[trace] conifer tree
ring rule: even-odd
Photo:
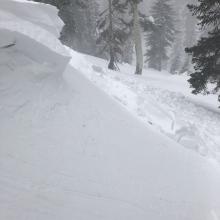
[[[101,45],[102,49],[101,47],[100,53],[105,53],[109,59],[109,63],[108,68],[114,70],[118,69],[117,68],[117,62],[119,62],[120,61],[123,54],[123,49],[122,49],[126,40],[127,39],[130,32],[129,28],[129,24],[128,24],[123,20],[123,16],[126,12],[126,5],[119,0],[108,0],[108,4],[106,9],[100,14],[99,19],[97,24],[99,35],[98,39],[97,40],[97,44]]]
[[[180,8],[177,13],[178,17],[176,21],[176,26],[178,27],[178,31],[176,31],[175,39],[173,44],[171,50],[169,57],[169,70],[171,74],[179,74],[181,71],[185,54],[184,49],[185,48],[184,44],[184,40],[185,34],[184,36],[185,22],[185,15],[183,9]]]
[[[179,74],[180,72],[181,63],[182,59],[181,54],[182,56],[182,50],[184,53],[184,48],[183,48],[181,43],[182,43],[179,39],[177,42],[176,40],[173,46],[173,50],[171,54],[171,58],[170,73],[173,74]],[[181,34],[179,34],[178,39],[180,35]]]
[[[96,0],[88,0],[86,4],[86,9],[84,10],[85,24],[84,34],[85,38],[84,42],[85,44],[84,49],[86,53],[92,55],[96,55],[98,50],[97,48],[96,41],[98,36],[97,35],[97,27],[96,27],[98,19],[99,11],[99,6]]]
[[[129,35],[124,44],[123,49],[122,62],[129,63],[127,64],[132,64],[133,56],[134,43],[132,37],[132,35]]]
[[[183,44],[184,48],[189,47],[191,47],[196,43],[198,38],[201,33],[198,29],[197,23],[198,21],[190,12],[187,7],[184,9],[182,20],[184,20],[183,32],[184,36],[184,40]],[[181,55],[182,59],[182,66],[180,70],[181,73],[187,72],[191,72],[193,69],[192,60],[192,56],[189,55],[185,53]],[[183,48],[183,51],[184,53],[184,49]],[[185,13],[185,17],[184,15]]]
[[[194,90],[193,91],[194,95],[202,92],[206,94],[211,92],[216,93],[219,91],[220,87],[220,4],[219,0],[199,0],[199,5],[188,5],[188,7],[193,14],[197,16],[199,23],[200,27],[209,31],[206,37],[202,37],[195,46],[190,48],[186,48],[186,52],[192,55],[192,61],[194,65],[195,70],[190,76],[189,82]],[[209,82],[215,84],[214,90],[210,90],[206,87]],[[219,102],[220,100],[220,94],[219,96]]]
[[[97,4],[95,0],[37,0],[33,0],[35,1],[53,5],[59,9],[59,17],[64,21],[64,26],[60,34],[60,39],[62,43],[78,51],[95,55],[95,51],[96,33],[95,35],[96,29],[96,20],[95,16],[97,15]]]
[[[59,15],[64,22],[64,26],[61,33],[60,40],[66,45],[80,52],[88,53],[94,55],[95,53],[96,29],[96,25],[97,5],[95,0],[85,1],[87,0],[68,0],[68,2],[60,8]]]
[[[140,13],[138,7],[142,0],[123,0],[125,1],[125,5],[127,6],[129,10],[129,14],[131,15],[131,19],[130,24],[133,41],[134,47],[135,47],[136,63],[136,67],[135,74],[141,75],[142,74],[143,64],[143,60],[142,41],[140,24]],[[132,51],[130,47],[130,52],[133,52],[133,49]]]
[[[174,18],[175,14],[170,4],[170,0],[157,0],[151,9],[151,14],[154,20],[154,26],[146,35],[146,45],[147,51],[145,55],[146,57],[146,62],[148,62],[148,66],[151,68],[157,69],[157,70],[161,71],[165,63],[168,59],[167,50],[171,46],[174,41],[175,37],[174,38],[176,30],[175,32]]]

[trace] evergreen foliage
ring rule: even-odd
[[[124,18],[125,14],[127,13],[127,9],[126,4],[122,2],[119,0],[108,0],[108,5],[106,9],[101,13],[100,13],[97,25],[98,30],[98,34],[99,36],[97,40],[97,44],[100,45],[100,54],[104,53],[104,56],[110,60],[109,63],[108,68],[114,70],[118,69],[117,68],[117,62],[121,62],[123,55],[123,48],[125,45],[126,40],[127,40],[130,33],[130,22],[127,22]]]
[[[61,32],[60,37],[61,42],[66,45],[80,52],[83,52],[88,54],[95,55],[96,53],[96,23],[98,12],[98,5],[95,0],[38,0],[33,1],[40,2],[50,4],[56,6],[59,10],[59,17],[64,21],[64,26]]]
[[[217,93],[220,88],[220,4],[219,0],[198,0],[200,4],[196,5],[188,5],[188,7],[193,14],[197,16],[201,28],[208,30],[207,36],[201,38],[196,45],[190,48],[186,48],[186,52],[192,55],[192,63],[193,61],[195,71],[190,75],[189,83],[193,89],[193,93],[196,94],[203,92],[204,94],[213,93]],[[207,88],[207,83],[211,83],[215,84],[215,87],[212,91]]]
[[[86,53],[88,54],[95,55],[96,47],[96,23],[98,11],[98,6],[95,0],[85,1],[68,0],[70,2],[66,4],[60,8],[59,15],[63,21],[64,21],[65,25],[62,30],[60,38],[63,43],[72,48],[80,52]]]
[[[175,32],[174,18],[175,14],[170,4],[170,0],[157,0],[151,9],[151,14],[154,20],[154,27],[150,29],[148,33],[146,35],[146,45],[147,51],[145,55],[146,57],[146,62],[148,62],[149,67],[152,68],[156,69],[160,71],[162,70],[163,66],[168,59],[167,50],[171,46],[174,41],[175,37]]]
[[[183,12],[182,17],[184,21],[184,24],[182,29],[184,38],[183,39],[183,53],[184,51],[185,53],[184,48],[188,47],[192,47],[195,44],[202,33],[198,30],[198,26],[197,25],[198,21],[196,17],[194,15],[193,17],[190,11],[189,11],[187,7],[185,7]],[[192,60],[192,56],[188,54],[184,53],[182,55],[181,53],[182,65],[182,66],[180,70],[181,73],[190,72],[194,71],[193,70]]]

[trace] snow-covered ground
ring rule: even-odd
[[[147,220],[220,220],[220,171],[219,164],[181,146],[188,133],[176,139],[172,132],[184,126],[185,120],[194,123],[196,116],[190,115],[189,105],[202,117],[208,117],[207,123],[214,124],[214,119],[218,130],[217,114],[204,108],[199,100],[195,101],[190,95],[180,100],[182,88],[169,86],[169,81],[162,87],[165,77],[148,73],[142,78],[131,75],[131,67],[122,67],[122,73],[109,72],[104,68],[105,62],[99,59],[79,54],[64,48],[56,39],[57,24],[46,26],[40,22],[42,17],[53,18],[56,14],[56,10],[49,6],[28,3],[32,7],[31,16],[25,16],[27,4],[23,1],[2,0],[5,6],[0,8],[1,27],[0,34],[0,170],[0,220],[58,220],[62,219],[91,220]],[[177,114],[179,106],[187,104],[187,108],[181,110],[186,118],[182,119],[181,112]],[[218,155],[211,145],[208,155]],[[72,55],[71,65],[67,65],[69,59],[67,54]],[[7,48],[1,48],[14,42],[17,44]],[[158,130],[172,137],[174,141],[162,134]],[[175,83],[180,79],[172,79]],[[171,110],[167,111],[169,104]],[[118,105],[116,100],[123,105]]]
[[[98,86],[140,120],[146,124],[151,124],[155,129],[171,138],[185,147],[194,150],[210,159],[214,159],[220,162],[220,111],[218,108],[217,95],[211,95],[207,96],[191,94],[191,90],[187,82],[188,76],[182,75],[172,75],[166,71],[160,72],[149,69],[144,70],[143,76],[134,75],[134,68],[127,64],[119,66],[121,71],[117,72],[106,69],[108,63],[101,59],[78,53],[70,50],[72,57],[71,64],[79,69],[84,75]]]

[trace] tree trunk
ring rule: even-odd
[[[110,47],[110,59],[109,63],[108,68],[112,70],[116,70],[115,61],[115,59],[112,51]]]
[[[142,42],[140,30],[139,18],[138,9],[138,3],[133,2],[133,10],[134,30],[134,41],[135,45],[136,59],[136,69],[135,74],[141,75],[142,74],[143,64],[143,57],[142,46]]]
[[[115,61],[115,56],[113,48],[113,28],[112,13],[112,0],[108,0],[109,12],[109,45],[110,61],[108,67],[108,68],[112,70],[116,70]]]

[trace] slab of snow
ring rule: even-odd
[[[57,53],[61,54],[68,57],[68,54],[58,39],[58,38],[62,24],[61,20],[57,17],[57,9],[51,6],[42,4],[29,4],[20,2],[16,2],[9,0],[1,0],[0,15],[0,28],[6,29],[19,32],[25,35],[46,46]]]
[[[57,16],[59,10],[55,7],[50,6],[52,5],[42,4],[37,2],[24,0],[2,0],[1,8],[10,12],[25,20],[27,20],[38,25],[43,26],[46,30],[51,32],[58,37],[63,26],[64,25],[62,20]],[[22,7],[20,7],[20,3],[22,3]]]

